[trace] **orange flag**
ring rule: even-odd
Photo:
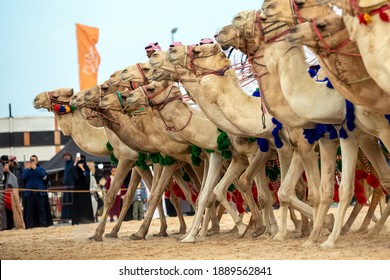
[[[100,56],[96,49],[95,45],[98,41],[99,34],[99,30],[100,29],[79,24],[76,24],[77,47],[78,49],[79,76],[80,84],[80,90],[91,88],[97,84],[97,79],[98,69],[100,62]]]

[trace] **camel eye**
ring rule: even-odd
[[[316,25],[318,29],[323,30],[325,29],[327,25],[323,22],[318,22]]]

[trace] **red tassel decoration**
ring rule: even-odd
[[[191,195],[191,199],[193,203],[196,203],[196,201],[198,197],[198,193],[194,193]]]
[[[355,173],[355,180],[362,180],[367,178],[368,174],[366,171],[362,170],[356,170]]]
[[[175,196],[184,200],[186,200],[185,196],[183,192],[179,186],[176,181],[173,181],[172,185],[171,183],[172,190]]]
[[[368,174],[367,179],[367,183],[374,188],[378,188],[380,184],[379,180],[372,174]]]
[[[229,202],[231,199],[232,198],[230,193],[228,191],[226,194],[226,198]]]
[[[362,24],[368,25],[367,24],[367,22],[364,16],[364,14],[359,13],[358,15],[359,23]]]
[[[243,203],[244,201],[240,192],[236,189],[235,189],[232,194],[233,194],[232,199],[232,201],[236,204],[237,210],[240,214],[244,213],[246,212],[243,206]]]
[[[61,106],[60,104],[55,104],[53,107],[54,111],[58,111],[57,112],[60,110]]]
[[[164,194],[165,198],[169,199],[171,194],[170,191],[171,190],[166,190]]]
[[[339,196],[339,190],[338,192],[339,188],[339,186],[336,182],[334,185],[334,192],[333,201],[337,203],[340,201]]]
[[[257,187],[254,183],[252,186],[252,194],[255,201],[256,203],[258,200],[258,194]]]
[[[380,10],[379,15],[382,21],[387,22],[389,22],[390,21],[389,16],[389,15],[382,11],[381,12]]]
[[[362,185],[356,180],[355,181],[355,187],[354,189],[356,200],[359,204],[366,204],[367,202],[367,200],[364,193],[364,189]]]

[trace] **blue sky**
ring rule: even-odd
[[[244,10],[260,8],[263,0],[199,0],[195,1],[171,0],[105,0],[36,0],[32,1],[12,0],[0,0],[0,32],[1,36],[0,53],[1,68],[0,99],[0,117],[8,117],[8,104],[12,103],[12,116],[47,115],[51,113],[33,109],[32,102],[37,93],[63,87],[73,87],[77,93],[79,89],[77,51],[75,24],[79,23],[100,29],[99,41],[96,46],[101,56],[98,78],[98,83],[103,82],[115,71],[135,63],[147,61],[144,49],[145,45],[152,41],[156,41],[166,50],[171,41],[171,31],[173,27],[179,28],[174,35],[175,41],[180,41],[185,44],[197,43],[201,38],[212,37],[217,29],[230,23],[235,14]]]

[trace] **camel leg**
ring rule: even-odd
[[[103,215],[101,221],[95,231],[95,234],[88,239],[98,241],[103,241],[102,236],[104,232],[108,215],[111,208],[114,203],[116,195],[129,171],[134,167],[135,162],[131,160],[125,159],[119,159],[118,165],[117,167],[117,171],[111,183],[111,186],[104,199],[104,206]]]
[[[195,242],[204,213],[209,201],[209,199],[216,184],[220,178],[220,172],[222,167],[223,161],[221,154],[215,152],[211,153],[209,161],[209,169],[207,173],[207,177],[203,188],[198,197],[196,207],[196,212],[190,229],[186,236],[180,241],[184,243]]]
[[[186,224],[184,220],[183,213],[181,207],[180,208],[179,198],[175,196],[175,195],[172,190],[170,193],[170,200],[176,211],[178,219],[179,219],[180,226],[179,230],[180,231],[175,234],[185,234],[186,232]]]
[[[265,164],[262,164],[262,168],[258,174],[254,178],[258,191],[258,198],[260,205],[263,210],[263,217],[264,223],[267,229],[264,233],[272,237],[277,233],[279,229],[278,226],[277,221],[274,214],[273,207],[274,197],[273,193],[269,190],[265,173]],[[268,161],[268,157],[264,160]]]
[[[390,194],[390,168],[387,164],[385,160],[382,152],[375,138],[365,135],[361,137],[360,144],[361,148],[375,169],[377,173],[382,186]],[[390,213],[390,203],[388,203],[381,216],[378,221],[374,227],[370,232],[370,234],[378,234],[382,228],[386,220]],[[390,149],[390,137],[384,133],[384,135],[381,135],[381,139],[385,145],[388,150]]]
[[[320,197],[320,203],[318,209],[317,215],[313,225],[313,229],[308,239],[304,242],[303,246],[311,246],[318,242],[323,225],[325,221],[325,223],[330,231],[332,231],[334,218],[332,214],[327,216],[327,213],[333,201],[334,183],[334,173],[336,162],[336,157],[338,144],[338,140],[321,139],[319,142],[320,153],[321,167]]]
[[[320,245],[324,248],[330,247],[334,247],[336,241],[340,235],[346,211],[349,206],[351,200],[353,196],[355,170],[357,162],[358,150],[359,146],[358,139],[359,134],[356,128],[354,132],[349,132],[348,138],[344,139],[340,138],[341,151],[343,163],[343,172],[339,190],[339,194],[340,200],[335,220],[334,228],[328,238],[325,242]]]
[[[362,209],[364,205],[359,203],[356,203],[349,217],[342,228],[340,235],[344,235],[347,234],[351,227],[353,223],[356,219],[358,215]],[[367,217],[366,215],[366,217],[365,220]],[[375,208],[374,209],[375,211]]]
[[[137,171],[136,172],[134,167],[133,170],[125,197],[120,214],[120,215],[117,222],[111,231],[111,232],[106,234],[105,237],[112,238],[116,238],[118,237],[118,233],[119,231],[124,218],[129,208],[132,203],[134,195],[135,192],[137,187],[141,180],[141,177]]]
[[[364,219],[360,228],[355,232],[364,233],[368,232],[368,227],[372,219],[373,219],[375,210],[377,206],[380,202],[381,198],[385,196],[381,187],[379,187],[375,189],[374,188],[373,193],[370,205],[365,218]]]
[[[214,193],[217,199],[224,207],[228,213],[229,213],[238,229],[238,236],[241,237],[244,235],[247,229],[247,225],[242,222],[242,220],[226,198],[226,194],[227,190],[231,183],[241,175],[244,170],[246,166],[242,164],[241,160],[237,160],[236,158],[233,158],[229,166],[227,171],[214,190]]]
[[[137,232],[131,235],[131,239],[136,240],[145,239],[147,233],[151,222],[153,217],[153,214],[159,201],[160,201],[164,191],[169,183],[175,171],[179,167],[180,162],[176,162],[171,165],[167,166],[163,166],[162,171],[160,177],[149,198],[149,205],[148,210],[142,224]]]

